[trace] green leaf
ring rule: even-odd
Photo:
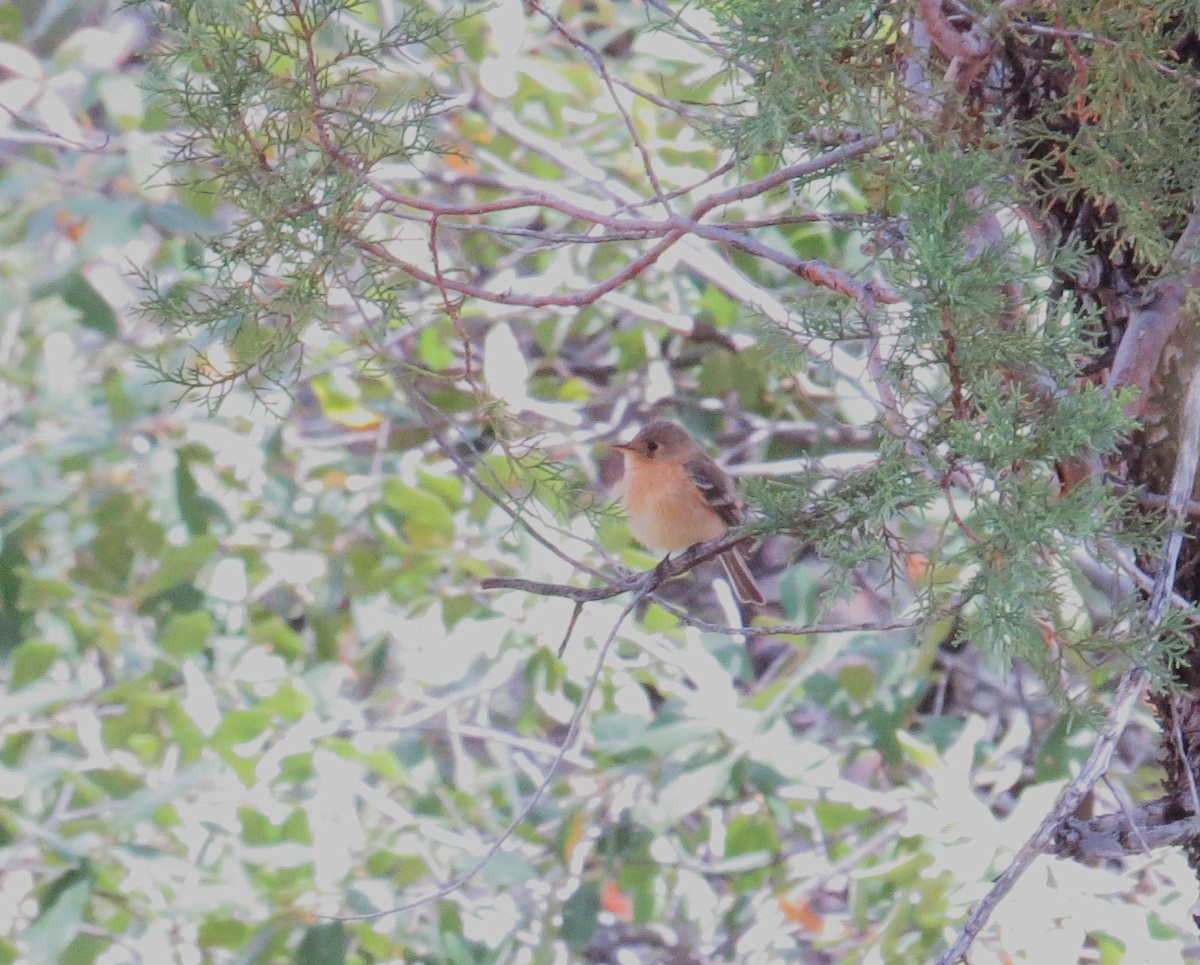
[[[485,867],[482,874],[483,879],[491,885],[500,887],[509,886],[517,887],[533,879],[537,873],[536,868],[528,862],[512,853],[502,851],[497,853]]]
[[[462,479],[453,475],[445,475],[437,476],[419,470],[418,477],[421,487],[436,495],[446,503],[448,507],[461,507],[464,487]]]
[[[825,799],[816,802],[813,807],[813,812],[819,823],[821,829],[825,834],[833,835],[845,828],[859,824],[872,817],[871,812],[847,803],[833,800]]]
[[[727,757],[721,760],[686,771],[667,783],[658,793],[658,802],[666,821],[672,823],[686,815],[703,808],[727,786],[733,761]]]
[[[21,12],[15,4],[0,6],[0,39],[13,43],[19,43],[22,39],[22,21]]]
[[[140,822],[151,818],[155,811],[181,797],[208,779],[214,767],[207,763],[200,763],[189,768],[165,786],[145,788],[131,795],[124,803],[121,809],[114,814],[110,822],[111,828],[115,831],[128,830]]]
[[[275,692],[264,698],[259,705],[259,709],[266,711],[285,721],[295,721],[313,708],[313,701],[311,696],[290,683],[286,683],[278,688]]]
[[[323,922],[310,926],[307,930],[297,950],[295,962],[299,965],[337,965],[346,961],[346,953],[348,946],[348,937],[342,922]]]
[[[901,854],[888,860],[881,861],[875,864],[861,865],[851,875],[855,881],[862,882],[882,880],[897,884],[907,883],[918,872],[928,867],[934,860],[933,856],[923,852],[915,852],[908,854]]]
[[[297,659],[305,656],[306,648],[303,638],[289,627],[281,617],[274,614],[256,622],[249,628],[250,639],[257,644],[265,644],[285,659]]]
[[[241,710],[232,710],[225,713],[213,736],[211,743],[218,751],[221,757],[238,775],[247,786],[251,786],[255,779],[258,761],[257,755],[245,756],[237,751],[237,746],[255,739],[270,725],[271,714],[264,710],[256,708]]]
[[[192,535],[197,536],[207,533],[210,519],[221,518],[221,507],[213,500],[201,494],[191,466],[192,461],[202,461],[200,457],[184,448],[178,452],[174,476],[176,499],[180,514]]]
[[[194,537],[182,546],[168,545],[164,547],[157,570],[137,585],[130,595],[137,601],[143,601],[192,580],[216,552],[219,542],[216,536],[203,535]]]
[[[936,765],[939,759],[939,749],[933,744],[925,741],[906,731],[901,730],[896,732],[895,738],[902,750],[913,763],[924,770],[928,770]]]
[[[170,700],[163,710],[164,718],[170,729],[170,733],[182,755],[182,762],[186,764],[194,763],[208,744],[207,737],[196,725],[192,717],[182,706],[179,700]]]
[[[819,587],[808,568],[796,565],[783,573],[779,581],[779,600],[787,619],[792,622],[802,622],[811,618],[816,606]]]
[[[828,708],[843,694],[835,678],[823,673],[814,673],[805,683],[805,689],[808,694],[818,705]]]
[[[668,722],[647,729],[645,719],[637,715],[608,714],[597,719],[594,728],[595,747],[605,753],[614,755],[625,754],[636,751],[648,751],[657,755],[665,755],[713,734],[713,726],[708,722],[692,719]]]
[[[447,545],[454,534],[453,515],[443,500],[429,492],[406,485],[394,478],[389,478],[383,483],[382,492],[384,504],[402,514],[404,529],[414,544],[423,547]]]
[[[1035,768],[1035,779],[1040,783],[1066,779],[1071,775],[1071,763],[1077,763],[1083,760],[1089,747],[1083,746],[1076,740],[1073,744],[1072,739],[1082,728],[1081,722],[1068,716],[1059,719],[1049,730],[1040,748]]]
[[[223,948],[234,949],[240,947],[246,940],[251,931],[250,926],[245,923],[229,919],[213,918],[207,918],[200,924],[199,933],[200,944],[206,948],[215,946]]]
[[[742,815],[736,815],[729,820],[725,844],[725,853],[730,856],[758,852],[775,852],[779,843],[774,824],[769,815],[762,813],[753,813]]]
[[[62,953],[73,940],[79,928],[93,888],[93,876],[89,867],[73,869],[55,881],[47,891],[47,897],[37,918],[23,934],[31,953],[30,965],[57,965],[61,960]]]
[[[59,656],[61,652],[58,646],[50,642],[30,640],[18,647],[12,658],[12,672],[10,690],[15,691],[42,677]]]
[[[571,951],[577,953],[582,953],[590,944],[597,928],[600,905],[600,885],[596,882],[584,882],[563,904],[561,936]]]
[[[229,748],[256,739],[270,723],[271,715],[267,710],[260,708],[229,710],[224,715],[213,737],[214,745],[221,748]]]
[[[417,352],[419,357],[428,368],[434,371],[439,371],[448,367],[454,362],[455,356],[452,350],[446,345],[442,334],[432,325],[423,329],[417,339]]]
[[[865,663],[848,663],[838,670],[837,679],[840,686],[854,701],[861,705],[867,705],[871,703],[874,693],[875,676],[871,666]]]
[[[72,273],[64,278],[59,287],[59,294],[66,303],[78,311],[83,325],[111,338],[116,336],[118,330],[115,315],[111,307],[80,273]]]
[[[165,652],[179,658],[185,657],[202,651],[213,631],[213,623],[211,615],[207,611],[197,610],[185,613],[175,613],[170,616],[159,640],[159,646]]]
[[[746,405],[753,406],[761,397],[767,375],[770,369],[766,350],[754,348],[740,352],[720,351],[715,350],[706,355],[700,374],[699,390],[702,394],[723,397],[734,394]]]

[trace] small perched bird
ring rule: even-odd
[[[624,476],[619,488],[633,536],[649,549],[670,553],[716,537],[742,520],[742,505],[737,496],[734,481],[705,454],[684,428],[673,422],[663,420],[646,425],[630,443],[613,445],[624,457]],[[739,601],[761,605],[766,601],[739,548],[734,547],[718,556]]]

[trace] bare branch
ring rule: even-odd
[[[1167,343],[1180,324],[1188,291],[1200,286],[1200,268],[1187,266],[1195,257],[1195,252],[1200,242],[1200,215],[1192,215],[1172,254],[1181,272],[1165,273],[1150,286],[1150,295],[1144,303],[1130,311],[1126,330],[1121,339],[1108,379],[1110,391],[1132,386],[1139,390],[1137,398],[1126,407],[1127,414],[1136,417],[1141,414],[1147,399],[1151,382]]]
[[[1170,796],[1141,804],[1128,813],[1114,813],[1086,820],[1072,817],[1065,821],[1050,848],[1052,853],[1080,860],[1121,858],[1144,853],[1150,849],[1176,845],[1200,832],[1200,818],[1195,815],[1180,819],[1171,817],[1179,812],[1178,802]]]
[[[1067,43],[1074,41],[1081,41],[1109,48],[1118,48],[1118,43],[1110,38],[1086,31],[1022,21],[1013,21],[1006,26],[1009,30],[1019,33],[1057,38]],[[1200,79],[1180,69],[1156,60],[1151,64],[1155,70],[1164,76],[1183,81],[1194,87],[1200,87]]]
[[[858,282],[843,272],[818,259],[802,259],[776,250],[744,234],[721,227],[703,224],[690,219],[674,218],[672,222],[695,236],[721,242],[777,264],[814,285],[830,289],[853,299],[863,305],[864,309],[870,309],[875,302],[896,303],[900,298],[884,286],[875,286]]]
[[[816,624],[778,624],[743,627],[727,626],[699,619],[688,612],[656,596],[655,602],[690,626],[707,633],[715,633],[748,637],[761,637],[830,634],[864,632],[880,632],[918,627],[954,607],[949,605],[941,608],[935,613],[904,619],[850,623]]]
[[[585,289],[566,294],[526,295],[510,292],[495,292],[478,285],[443,277],[439,283],[447,289],[485,301],[508,305],[517,305],[529,307],[580,307],[592,304],[604,295],[638,276],[657,260],[684,235],[681,229],[673,229],[655,246],[630,262],[621,270],[604,281]],[[378,243],[364,241],[359,245],[363,250],[390,264],[414,278],[436,288],[439,284],[437,276],[394,256]]]
[[[471,205],[452,205],[427,201],[398,192],[368,178],[369,186],[382,200],[430,214],[430,222],[450,217],[470,217],[530,207],[552,210],[570,218],[609,229],[616,241],[632,232],[662,240],[606,280],[574,293],[532,295],[492,291],[483,285],[454,280],[396,258],[383,242],[362,242],[361,249],[442,292],[448,290],[489,302],[530,307],[580,307],[594,302],[644,272],[672,245],[689,235],[732,246],[776,264],[818,286],[846,295],[869,309],[875,302],[894,303],[901,299],[886,286],[878,283],[864,284],[818,260],[801,259],[757,241],[746,232],[758,225],[753,219],[739,220],[736,228],[702,223],[700,219],[717,208],[754,197],[792,181],[812,176],[867,153],[899,136],[899,128],[893,126],[805,161],[783,167],[769,175],[701,198],[687,215],[656,219],[636,218],[616,210],[606,211],[576,203],[544,192]],[[334,156],[342,164],[354,166],[353,160]]]
[[[1146,492],[1123,482],[1115,480],[1111,480],[1106,484],[1116,492],[1133,492],[1133,497],[1139,505],[1158,508],[1167,507],[1170,498],[1162,494]],[[1200,517],[1200,500],[1194,500],[1188,499],[1184,506],[1184,510],[1187,515],[1193,517]]]
[[[586,588],[514,578],[495,577],[482,580],[480,586],[485,589],[514,589],[539,595],[566,598],[579,603],[592,602],[611,598],[636,589],[643,595],[654,590],[664,582],[691,570],[696,566],[745,541],[747,537],[731,530],[719,537],[693,546],[673,559],[666,559],[656,568],[647,572],[628,574],[616,580],[597,587]]]

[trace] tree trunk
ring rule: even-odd
[[[1085,308],[1096,310],[1100,325],[1096,336],[1103,353],[1084,377],[1103,380],[1113,389],[1133,387],[1139,392],[1131,407],[1143,424],[1124,446],[1119,464],[1103,467],[1115,478],[1153,497],[1170,491],[1184,426],[1183,407],[1200,358],[1200,314],[1188,294],[1200,286],[1200,214],[1168,234],[1176,244],[1170,260],[1163,266],[1139,260],[1134,243],[1117,227],[1117,211],[1082,194],[1055,155],[1055,140],[1032,137],[1023,142],[1030,180],[1047,204],[1028,214],[1054,242],[1080,246],[1090,256],[1085,272],[1058,279],[1064,293]],[[1151,702],[1161,726],[1165,795],[1139,811],[1157,827],[1183,827],[1183,843],[1192,867],[1200,877],[1200,837],[1185,818],[1200,812],[1195,791],[1200,767],[1200,631],[1195,632],[1193,646],[1176,675],[1182,692],[1176,696],[1157,694]],[[1098,121],[1083,109],[1079,88],[1080,64],[1059,46],[1060,38],[1039,37],[1032,40],[1009,38],[1003,56],[1007,118],[1018,132],[1038,129],[1073,136]],[[1200,600],[1200,519],[1190,515],[1175,579],[1175,591],[1187,601]],[[1170,46],[1180,57],[1193,60],[1197,37],[1186,33]],[[1142,559],[1142,568],[1154,576],[1161,560]],[[1147,512],[1161,512],[1161,500],[1146,499]],[[1200,495],[1193,482],[1192,499]]]

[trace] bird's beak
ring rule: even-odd
[[[611,445],[611,449],[621,452],[631,451],[633,447],[629,444],[615,443]]]

